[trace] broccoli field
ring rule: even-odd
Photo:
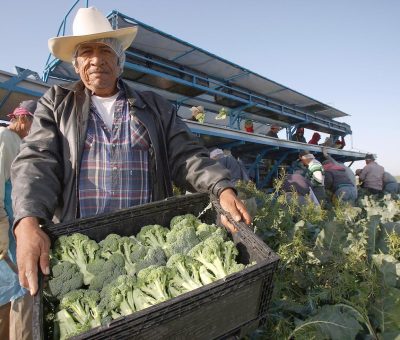
[[[217,226],[203,223],[192,214],[174,216],[170,222],[170,229],[159,225],[148,225],[143,227],[136,236],[120,236],[112,233],[98,243],[87,236],[79,233],[59,237],[54,244],[51,256],[52,268],[50,277],[44,292],[46,329],[55,338],[65,339],[80,334],[98,326],[108,324],[113,320],[133,313],[206,285],[245,268],[245,265],[236,262],[238,251],[225,229]]]
[[[291,199],[280,190],[280,182],[276,181],[273,194],[266,194],[257,190],[250,184],[241,184],[238,189],[248,197],[257,197],[258,210],[253,222],[254,230],[281,258],[278,269],[274,277],[274,289],[266,324],[251,335],[248,339],[386,339],[400,339],[400,197],[387,195],[383,197],[365,196],[359,198],[356,208],[338,202],[329,210],[324,210],[310,202],[300,206],[296,199]]]

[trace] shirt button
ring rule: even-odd
[[[116,146],[116,144],[112,144],[112,147],[115,148]]]
[[[114,171],[118,170],[119,169],[115,166],[111,169]]]

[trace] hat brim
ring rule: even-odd
[[[137,27],[128,27],[110,31],[93,34],[77,36],[67,36],[57,37],[49,39],[48,44],[49,49],[52,54],[57,58],[63,61],[68,62],[72,62],[74,52],[76,48],[79,44],[93,40],[104,38],[114,38],[119,40],[124,50],[128,49],[132,43],[136,36],[137,32]]]

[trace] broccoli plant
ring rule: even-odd
[[[83,275],[84,284],[88,285],[93,276],[87,269],[87,265],[96,258],[99,246],[95,241],[90,239],[88,236],[79,233],[75,233],[69,236],[64,235],[58,238],[56,242],[54,248],[53,253],[56,258],[61,261],[66,261],[74,263],[78,266],[80,270]]]
[[[131,255],[129,259],[133,262],[132,272],[127,274],[133,275],[136,274],[141,270],[152,265],[166,265],[166,257],[164,251],[161,247],[148,247],[140,244]]]
[[[196,226],[196,234],[200,241],[203,241],[209,237],[213,235],[218,235],[222,237],[225,241],[227,238],[227,232],[225,228],[219,227],[214,224],[210,224],[202,223]]]
[[[55,321],[56,323],[56,331],[57,336],[55,336],[61,340],[64,340],[80,334],[89,330],[90,330],[90,325],[87,323],[82,324],[76,321],[71,314],[66,309],[62,309],[56,313]],[[59,331],[57,335],[57,330]],[[57,327],[58,324],[58,328]]]
[[[73,290],[80,289],[83,285],[83,275],[80,271],[78,266],[74,263],[69,262],[65,261],[66,262],[60,262],[52,267],[52,278],[48,282],[47,290],[50,295],[56,297],[59,301],[67,293]]]

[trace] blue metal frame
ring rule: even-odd
[[[9,98],[12,92],[17,92],[25,94],[30,96],[41,97],[42,93],[25,88],[18,86],[17,84],[24,80],[31,75],[37,76],[37,73],[28,69],[17,68],[16,67],[18,74],[14,76],[8,80],[4,82],[0,83],[0,88],[1,88],[7,91],[7,93],[1,101],[0,104],[0,108],[4,107],[3,106]]]

